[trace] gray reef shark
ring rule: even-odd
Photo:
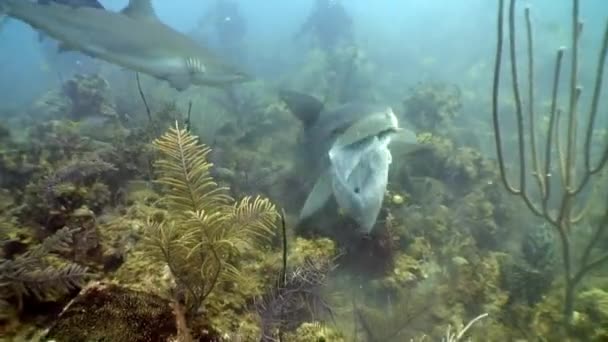
[[[291,91],[282,90],[279,97],[285,102],[292,113],[301,120],[304,126],[304,134],[302,144],[310,170],[305,171],[315,175],[317,179],[300,212],[299,224],[311,217],[323,208],[333,196],[340,210],[355,221],[359,227],[359,232],[367,234],[372,231],[381,208],[388,181],[388,173],[392,158],[388,146],[393,137],[400,136],[405,143],[415,145],[415,134],[399,127],[397,118],[390,107],[365,103],[347,103],[332,109],[325,109],[324,104],[313,97]]]
[[[222,86],[228,84],[244,82],[251,79],[248,75],[232,66],[225,63],[198,43],[161,22],[154,11],[150,0],[130,0],[128,5],[119,13],[93,7],[77,7],[51,2],[47,4],[39,4],[23,0],[0,0],[0,12],[26,23],[34,28],[59,41],[62,49],[78,51],[93,57],[168,81],[176,90],[183,90],[192,85]]]
[[[37,3],[43,5],[50,5],[48,4],[53,3],[70,6],[74,8],[79,7],[89,7],[101,9],[106,9],[98,0],[37,0]],[[39,32],[39,39],[41,42],[44,38],[44,34]]]
[[[66,5],[74,7],[90,7],[104,9],[106,8],[97,0],[37,0],[37,4],[47,5],[51,3],[54,3]]]

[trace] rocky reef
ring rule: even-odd
[[[0,335],[8,339],[74,341],[400,341],[461,340],[470,336],[489,341],[558,339],[556,332],[561,322],[559,266],[552,229],[521,213],[522,205],[504,193],[496,165],[473,146],[463,146],[448,127],[456,124],[463,108],[458,87],[435,82],[418,84],[411,89],[399,117],[416,128],[419,148],[413,151],[394,148],[388,188],[373,234],[363,237],[353,234],[352,223],[341,216],[309,231],[295,231],[296,215],[311,185],[303,181],[302,167],[294,157],[300,126],[274,94],[261,82],[202,95],[190,93],[177,95],[160,86],[145,92],[163,95],[143,106],[141,99],[118,95],[101,75],[77,76],[36,102],[29,112],[31,124],[24,128],[9,126],[0,128]],[[365,97],[379,99],[367,84],[374,67],[362,52],[346,48],[329,54],[313,50],[305,67],[292,82],[337,104],[366,92]],[[581,287],[575,309],[574,335],[585,341],[606,340],[607,311],[604,273],[599,272]]]

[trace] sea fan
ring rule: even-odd
[[[227,189],[218,186],[210,175],[211,164],[206,159],[210,149],[198,143],[198,139],[177,125],[153,143],[161,156],[155,164],[158,174],[158,183],[164,186],[166,192],[164,200],[170,212],[169,220],[161,222],[149,220],[146,240],[149,244],[151,256],[166,263],[175,279],[179,288],[183,293],[188,310],[191,314],[198,309],[217,284],[229,280],[238,280],[240,276],[234,256],[252,247],[259,238],[268,238],[273,231],[278,214],[273,204],[266,199],[247,197],[236,203],[227,193]]]

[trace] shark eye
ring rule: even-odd
[[[360,191],[359,187],[355,187],[354,191],[357,195],[358,193],[359,195]]]

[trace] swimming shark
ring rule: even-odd
[[[106,9],[99,1],[95,0],[37,0],[36,3],[43,5],[47,5],[51,3],[66,5],[74,8],[77,7],[89,7],[101,9]],[[45,37],[43,33],[39,33],[39,41],[43,41]]]
[[[92,7],[96,8],[105,9],[105,7],[97,0],[37,0],[37,4],[47,5],[51,3],[56,3],[70,6],[75,7]]]
[[[130,0],[127,6],[120,12],[107,11],[101,8],[69,6],[53,2],[44,5],[22,0],[0,0],[0,12],[26,23],[60,42],[63,50],[81,52],[90,56],[167,81],[171,86],[180,91],[194,85],[220,86],[249,81],[251,77],[234,67],[225,63],[208,50],[185,35],[162,23],[155,13],[150,0]]]
[[[333,196],[341,212],[356,222],[360,233],[369,234],[373,229],[382,205],[388,181],[388,173],[392,158],[388,145],[395,136],[407,137],[408,144],[416,145],[415,136],[412,132],[399,127],[398,119],[390,107],[370,103],[356,102],[347,103],[333,108],[326,108],[322,102],[311,96],[289,90],[281,90],[278,95],[286,104],[289,110],[302,122],[304,129],[301,144],[306,162],[310,169],[305,171],[313,175],[316,181],[300,211],[298,225],[312,217],[324,207]]]

